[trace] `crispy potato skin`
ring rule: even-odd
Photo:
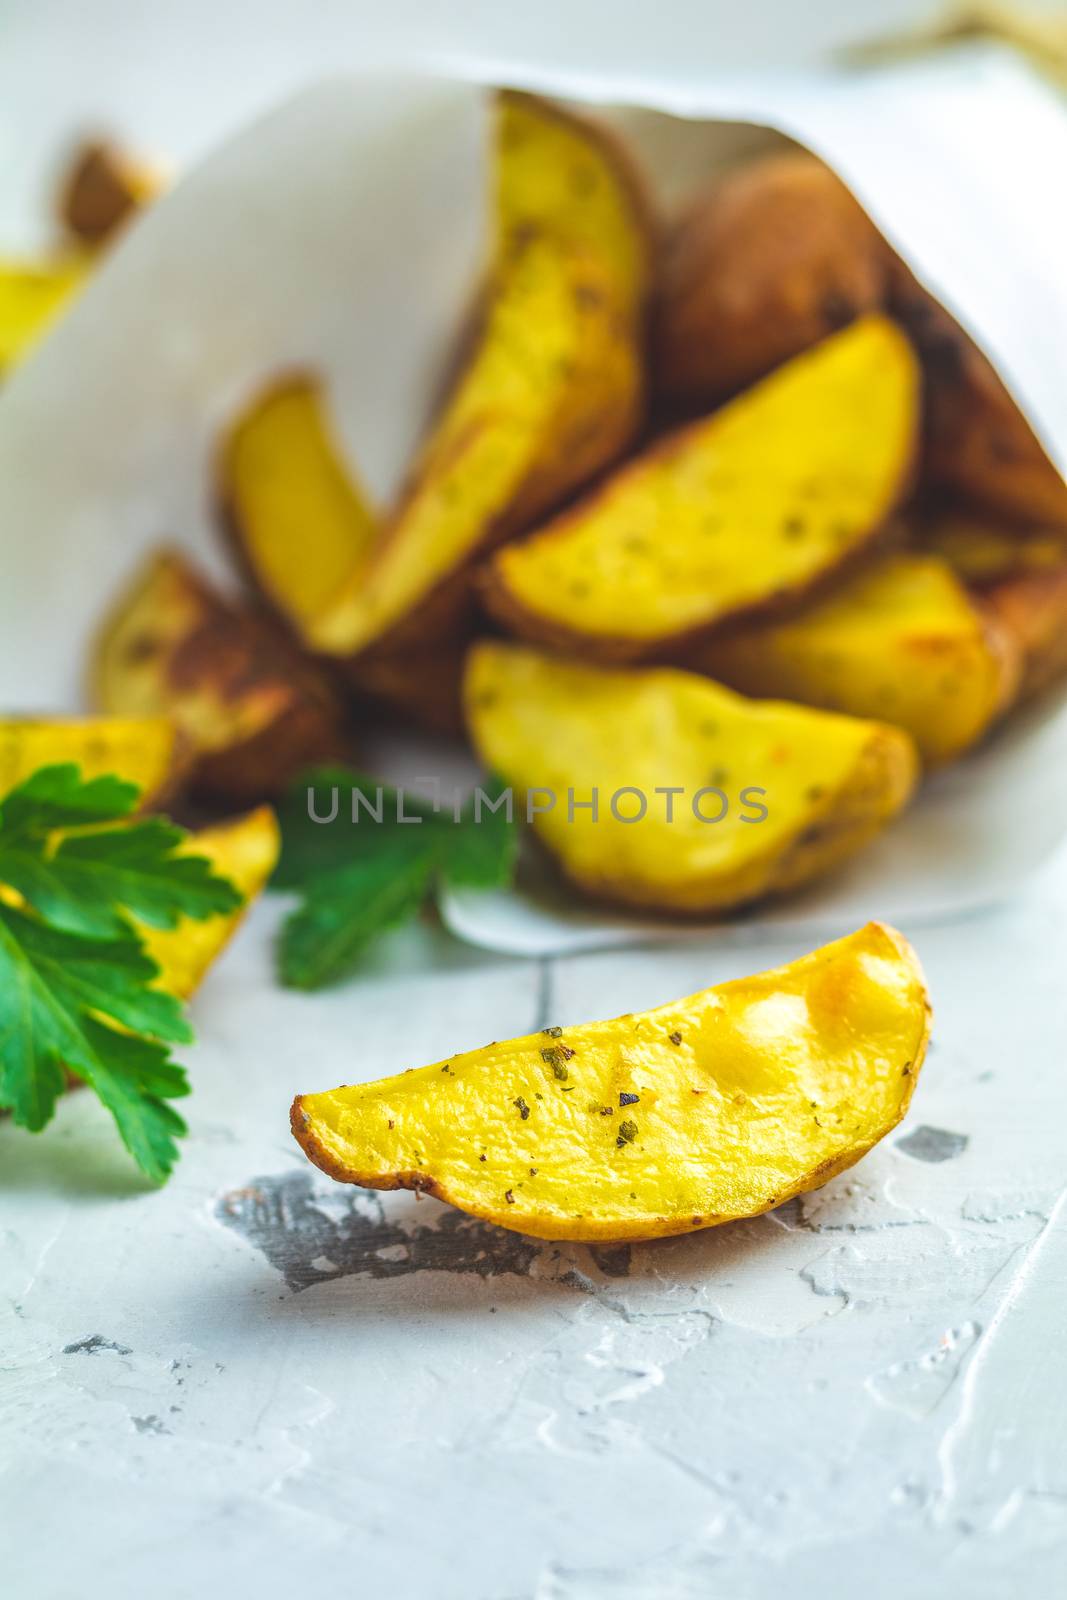
[[[870,552],[911,483],[919,426],[919,371],[911,346],[890,320],[871,316],[802,355],[716,413],[669,434],[523,541],[500,549],[481,574],[483,596],[491,613],[513,634],[580,657],[609,663],[673,657],[717,629],[788,612]]]
[[[87,718],[17,718],[0,720],[0,798],[44,765],[72,763],[79,767],[85,779],[114,774],[142,790],[142,809],[159,809],[184,777],[188,758],[173,720],[165,715]]]
[[[846,1170],[896,1125],[907,1109],[929,1038],[931,1012],[921,968],[908,943],[893,929],[874,923],[787,966],[710,989],[652,1011],[518,1038],[372,1083],[295,1098],[290,1118],[294,1135],[312,1161],[337,1180],[380,1189],[406,1188],[429,1194],[506,1228],[547,1239],[638,1240],[681,1234],[770,1209]]]
[[[1028,574],[1053,573],[1067,562],[1067,533],[1039,526],[1023,528],[956,505],[935,505],[920,509],[907,523],[908,540],[915,549],[936,555],[950,566],[964,584],[978,588],[1004,579]]]
[[[150,560],[104,624],[93,658],[93,687],[99,704],[113,714],[153,713],[172,717],[191,756],[190,786],[200,794],[244,803],[279,791],[303,766],[338,754],[344,747],[336,704],[322,680],[282,636],[262,619],[225,603],[176,553],[163,552]]]
[[[851,715],[887,721],[911,734],[927,766],[949,761],[977,742],[1015,696],[1020,678],[1020,654],[1012,638],[986,607],[971,596],[946,563],[931,555],[893,551],[874,562],[791,619],[737,631],[701,645],[688,656],[685,664],[749,696],[787,699]]]
[[[608,669],[561,660],[512,643],[483,641],[470,651],[464,698],[470,737],[482,761],[523,797],[545,788],[558,796],[555,807],[534,816],[534,830],[572,881],[597,898],[656,912],[708,916],[793,888],[828,871],[884,827],[909,799],[919,770],[916,750],[909,736],[893,727],[779,702],[747,700],[695,674],[670,668]],[[613,793],[635,786],[649,802],[642,821],[624,821],[610,811]],[[702,800],[702,817],[693,811],[693,796],[721,788],[729,805],[720,821],[706,815],[723,811],[722,800]],[[569,795],[587,801],[597,789],[601,811],[595,820],[586,807],[569,817]],[[764,801],[767,815],[757,823],[745,809],[746,792]],[[660,798],[669,786],[682,796],[670,821]]]
[[[280,848],[280,830],[271,808],[263,806],[245,815],[190,834],[183,847],[184,853],[207,857],[216,872],[228,878],[243,896],[245,903],[238,911],[201,920],[183,917],[175,929],[161,930],[142,926],[141,931],[147,951],[161,969],[155,985],[185,1000],[194,993],[211,965],[235,933],[252,902],[264,888],[276,865]]]
[[[893,271],[891,307],[919,349],[926,379],[925,413],[926,421],[925,473],[930,484],[959,495],[987,513],[1025,524],[1042,523],[1067,532],[1067,486],[993,367],[951,315],[897,261]]]
[[[95,140],[86,142],[76,151],[62,185],[58,200],[58,211],[61,222],[79,242],[93,250],[103,244],[145,204],[151,201],[163,187],[162,175],[146,164],[138,162],[114,144]]]
[[[881,308],[886,300],[889,253],[881,235],[845,185],[816,157],[797,152],[755,160],[697,198],[668,237],[653,324],[653,366],[658,389],[673,400],[706,405],[722,402],[860,316]]]
[[[1022,657],[1022,673],[1016,696],[1017,702],[1024,702],[1037,695],[1067,674],[1067,562],[1052,571],[1022,573],[998,581],[978,592],[979,603],[1012,642]]]

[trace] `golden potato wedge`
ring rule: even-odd
[[[61,223],[77,240],[91,249],[97,248],[144,205],[154,199],[164,186],[164,177],[158,169],[108,141],[92,140],[86,142],[76,151],[64,176],[58,199],[58,212]]]
[[[817,158],[801,151],[758,159],[731,174],[694,200],[668,238],[653,327],[653,370],[659,390],[674,399],[711,405],[725,400],[858,317],[882,308],[887,296],[889,250],[874,224],[839,178]]]
[[[762,1213],[848,1169],[898,1124],[907,1109],[926,1050],[932,1016],[922,972],[913,950],[898,932],[875,922],[778,969],[720,985],[644,1013],[542,1032],[466,1052],[395,1077],[295,1098],[291,1118],[294,1135],[314,1164],[337,1180],[380,1189],[413,1188],[504,1227],[545,1239],[640,1240],[679,1234]]]
[[[227,604],[177,553],[161,552],[151,558],[107,619],[92,659],[95,698],[104,710],[121,715],[170,715],[191,754],[190,784],[196,791],[230,800],[257,799],[278,791],[305,765],[337,755],[343,744],[337,707],[321,676],[263,619]]]
[[[792,606],[870,545],[909,484],[919,416],[917,363],[903,334],[887,319],[870,316],[802,355],[724,408],[662,440],[524,541],[498,550],[483,578],[487,604],[504,626],[524,637],[595,659],[623,661],[658,655],[720,626]]]
[[[35,263],[0,260],[0,375],[13,366],[42,338],[83,284],[86,270],[85,261],[73,256]]]
[[[926,764],[950,761],[978,740],[1014,696],[1020,677],[1019,653],[1009,635],[969,593],[944,560],[932,555],[893,551],[794,617],[706,641],[690,652],[685,664],[749,696],[787,699],[855,716],[879,719],[907,730]]]
[[[223,441],[217,468],[221,511],[235,553],[255,591],[305,640],[315,619],[327,608],[344,582],[367,562],[377,533],[377,516],[353,469],[347,464],[331,432],[325,398],[318,380],[312,374],[291,374],[259,393],[234,423]]]
[[[306,625],[306,641],[320,651],[358,661],[371,654],[390,657],[455,639],[470,609],[470,565],[484,550],[522,528],[619,455],[633,437],[644,411],[643,312],[650,272],[651,243],[645,214],[615,148],[589,125],[531,97],[504,95],[499,102],[495,183],[496,247],[481,326],[469,358],[419,458],[399,504],[381,523],[369,556],[362,547],[353,572],[332,604]]]
[[[929,483],[963,497],[987,513],[1028,524],[1043,523],[1067,531],[1067,485],[988,359],[953,318],[914,278],[900,262],[894,270],[892,307],[920,351],[926,382],[926,438],[924,470]]]
[[[535,829],[570,879],[598,897],[656,910],[696,914],[722,911],[805,884],[856,851],[902,808],[915,786],[918,762],[913,740],[898,728],[777,702],[747,700],[695,674],[670,668],[608,669],[569,662],[515,644],[485,641],[470,652],[465,683],[466,714],[472,741],[485,764],[525,798]],[[548,807],[540,790],[556,797]]]
[[[231,881],[244,898],[244,904],[238,911],[201,920],[183,917],[174,929],[164,930],[141,926],[141,932],[147,951],[162,969],[155,985],[185,1000],[190,997],[236,930],[249,906],[264,888],[275,867],[280,849],[280,832],[274,813],[266,806],[245,815],[189,834],[181,852],[206,857],[216,872]]]
[[[184,759],[174,721],[163,714],[142,716],[85,718],[0,718],[0,799],[42,766],[67,763],[77,764],[86,780],[112,774],[139,786],[144,808],[159,808],[183,773]]]
[[[946,561],[964,583],[978,587],[1006,578],[1031,573],[1052,572],[1067,562],[1067,536],[1063,531],[1047,528],[1022,528],[989,519],[959,507],[934,509],[912,519],[909,530],[911,542],[919,549],[927,551]]]
[[[1022,673],[1016,696],[1017,701],[1025,701],[1044,690],[1067,673],[1067,562],[1050,571],[1023,573],[1003,579],[979,591],[980,603],[1017,649],[1022,659]]]

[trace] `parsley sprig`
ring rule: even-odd
[[[299,891],[303,900],[283,926],[278,949],[278,973],[286,985],[307,990],[318,989],[353,972],[371,944],[386,931],[414,917],[440,885],[486,888],[504,885],[512,879],[518,843],[517,830],[503,808],[491,811],[472,798],[456,818],[451,811],[382,784],[375,778],[344,768],[321,768],[295,783],[279,809],[283,844],[272,887]],[[504,792],[494,779],[481,792],[493,802]],[[354,790],[366,800],[353,824],[351,798]],[[333,822],[313,821],[331,814],[335,789],[338,797],[338,815]]]
[[[159,929],[175,928],[181,916],[202,919],[237,909],[242,897],[203,857],[174,854],[187,835],[162,817],[131,819],[140,797],[137,787],[111,775],[84,781],[76,765],[42,767],[0,801],[0,1103],[20,1126],[37,1132],[50,1121],[69,1072],[93,1088],[112,1115],[127,1149],[149,1179],[163,1181],[177,1160],[176,1140],[186,1125],[168,1102],[189,1093],[184,1070],[170,1057],[170,1044],[193,1041],[180,1001],[154,985],[161,969],[146,951],[135,922]]]

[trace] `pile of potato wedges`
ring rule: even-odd
[[[534,829],[570,879],[597,898],[663,912],[715,915],[802,886],[857,851],[904,808],[925,771],[960,757],[1067,668],[1067,486],[989,362],[913,277],[834,173],[801,150],[756,160],[718,180],[674,219],[663,218],[629,151],[594,121],[538,98],[506,91],[494,100],[493,242],[475,327],[466,329],[451,385],[393,504],[374,505],[332,430],[326,382],[317,372],[281,372],[230,419],[215,455],[219,521],[245,585],[241,601],[222,597],[176,553],[162,551],[135,576],[102,627],[91,666],[96,709],[117,717],[170,717],[178,728],[194,792],[244,805],[270,796],[315,760],[345,755],[372,713],[466,735],[481,759],[520,794],[551,789],[558,803],[535,816]],[[730,803],[718,819],[681,804],[621,817],[606,801],[626,787],[647,794],[721,792]],[[759,826],[734,801],[743,788],[762,792]],[[599,814],[558,797],[586,798],[603,795]]]

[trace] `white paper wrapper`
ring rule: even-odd
[[[212,439],[244,390],[283,367],[311,366],[326,374],[343,438],[371,487],[383,500],[394,490],[427,415],[476,280],[484,243],[485,81],[512,83],[595,103],[624,124],[665,196],[782,133],[814,149],[837,169],[920,278],[945,302],[993,359],[1061,469],[1067,455],[1067,210],[1056,201],[1067,164],[1067,116],[1061,103],[1012,58],[988,49],[878,73],[755,77],[681,87],[663,78],[532,77],[510,67],[457,69],[455,77],[340,78],[311,88],[214,154],[132,228],[61,326],[0,394],[0,526],[5,549],[0,602],[0,701],[14,711],[78,709],[88,641],[112,592],[147,550],[166,538],[225,576],[227,568],[212,521]],[[876,915],[912,922],[958,914],[1007,895],[1057,847],[1067,822],[1067,714],[1044,708],[926,786],[916,806],[850,869],[798,899],[697,937],[745,938],[756,924],[822,934]],[[679,928],[610,914],[535,883],[502,895],[450,895],[444,915],[457,934],[491,948],[535,955],[669,935]],[[397,758],[406,773],[434,771],[435,752],[412,742]]]

